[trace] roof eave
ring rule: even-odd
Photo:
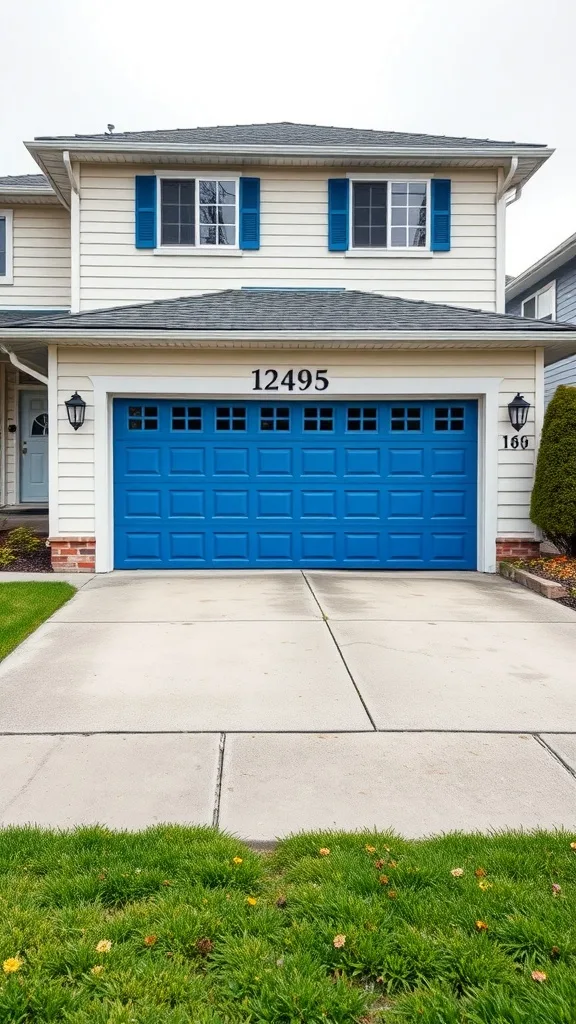
[[[0,338],[44,340],[64,344],[70,341],[152,341],[161,345],[163,341],[194,341],[200,343],[246,341],[262,343],[311,341],[316,343],[331,342],[342,344],[361,342],[398,342],[415,343],[432,341],[445,342],[463,346],[470,341],[493,342],[497,343],[508,342],[539,347],[556,344],[561,341],[576,345],[576,329],[563,331],[477,330],[426,331],[422,329],[386,331],[330,330],[223,330],[178,330],[111,328],[94,329],[78,328],[44,328],[29,326],[25,327],[0,328]]]
[[[576,232],[544,257],[515,278],[506,288],[506,299],[510,301],[528,289],[535,287],[545,278],[560,268],[576,256]]]

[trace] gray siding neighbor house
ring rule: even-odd
[[[576,234],[573,234],[556,248],[515,278],[506,280],[506,312],[513,315],[552,321],[576,323]],[[559,384],[576,385],[576,355],[548,365],[545,371],[545,400],[547,405]]]

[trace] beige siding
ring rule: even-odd
[[[170,255],[137,250],[134,245],[134,168],[81,167],[80,237],[80,308],[84,310],[245,286],[268,287],[346,287],[492,310],[496,309],[496,171],[455,169],[452,173],[452,251],[428,256],[362,257],[327,251],[327,180],[332,172],[312,169],[244,169],[243,173],[261,176],[261,250],[223,256],[212,253]]]
[[[66,307],[70,306],[70,224],[68,211],[59,206],[30,205],[13,207],[13,284],[0,284],[0,307],[34,307],[39,308]]]
[[[178,395],[178,379],[184,377],[244,377],[255,366],[273,365],[279,368],[302,364],[302,352],[293,356],[286,352],[251,353],[246,351],[206,352],[183,350],[76,349],[60,348],[59,353],[58,409],[59,453],[58,514],[59,530],[62,535],[92,535],[94,530],[94,426],[91,375],[121,376],[174,377],[174,393]],[[324,352],[321,357],[306,355],[305,362],[327,367],[331,379],[356,376],[379,380],[394,377],[501,377],[499,420],[499,536],[533,537],[534,529],[529,518],[529,500],[534,468],[535,353],[530,350],[471,352],[421,350],[417,352],[392,351]],[[506,406],[518,390],[532,403],[526,433],[530,441],[528,450],[502,450],[502,434],[511,432]],[[86,421],[83,429],[74,434],[67,421],[64,402],[76,388],[88,402]]]

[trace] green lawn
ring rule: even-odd
[[[72,1022],[79,1024],[278,1024],[336,1022],[419,1024],[572,1024],[576,1019],[576,863],[575,836],[566,833],[504,834],[489,837],[453,835],[412,843],[393,836],[326,834],[296,836],[280,843],[274,855],[257,855],[234,839],[208,829],[167,826],[136,834],[112,833],[103,828],[81,829],[66,834],[30,829],[0,830],[0,969],[0,1021],[4,1024]]]
[[[67,583],[55,582],[27,582],[0,583],[0,660],[8,654],[43,622],[75,594],[75,589]]]

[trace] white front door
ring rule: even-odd
[[[20,392],[20,502],[37,502],[48,501],[48,407],[47,390],[38,387],[38,389]]]

